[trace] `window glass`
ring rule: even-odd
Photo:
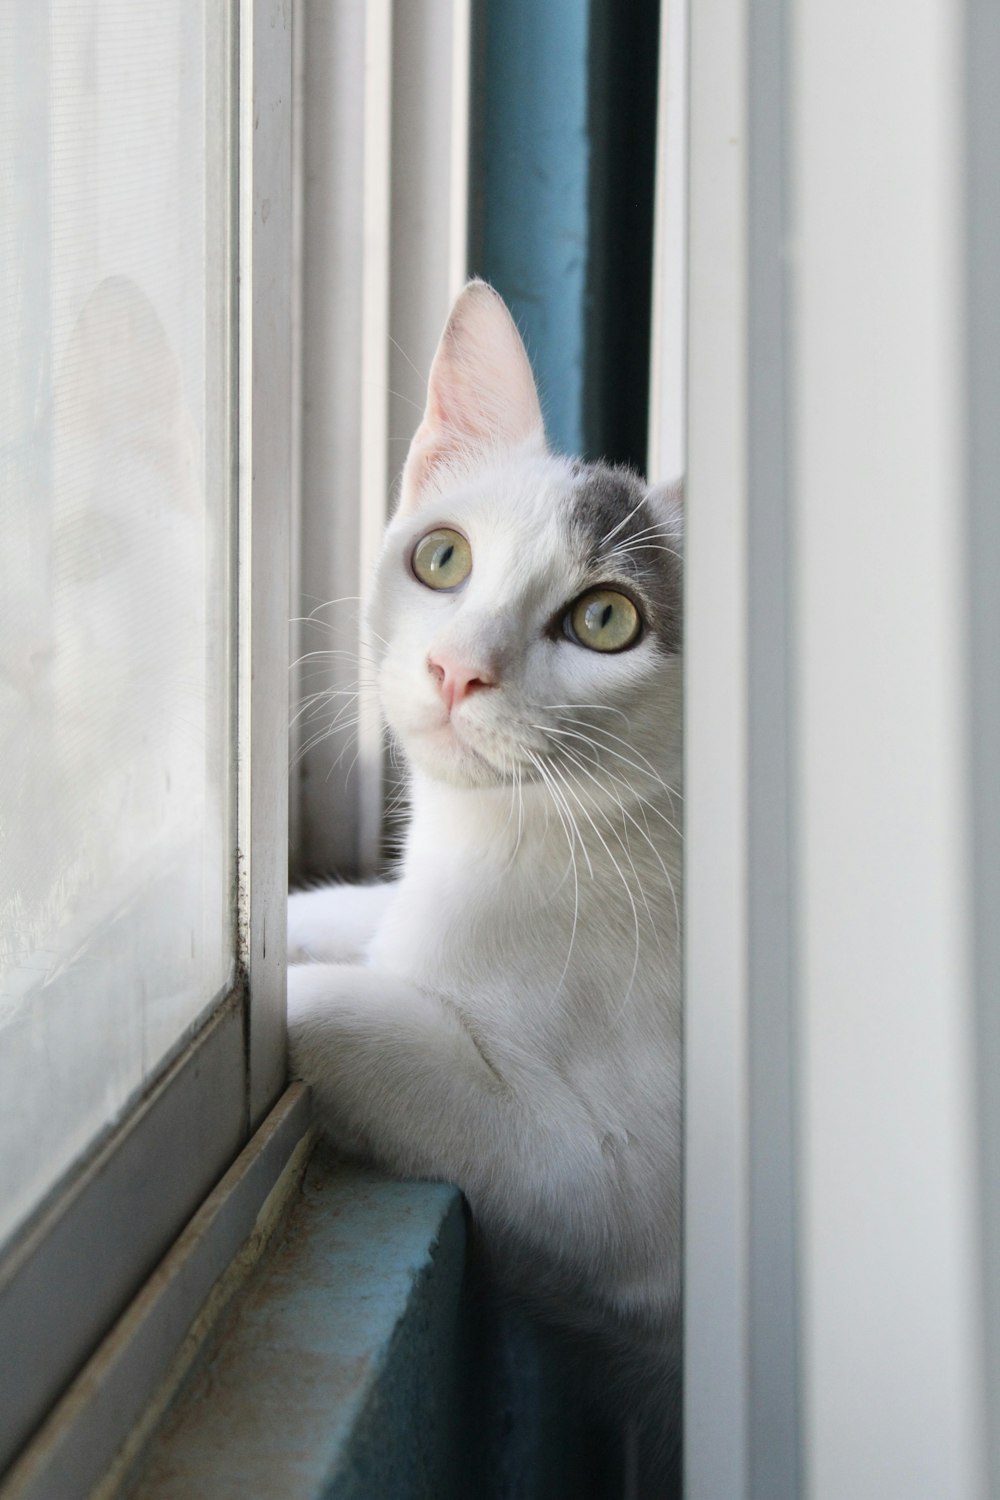
[[[234,426],[231,417],[230,56],[228,5],[210,0],[6,0],[0,8],[0,1082],[0,1239],[10,1233],[78,1155],[121,1111],[230,981],[233,965],[230,692],[230,553]]]

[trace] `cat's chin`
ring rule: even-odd
[[[421,772],[442,783],[462,789],[492,788],[509,784],[511,778],[510,773],[494,763],[489,757],[457,732],[450,722],[405,738],[404,745],[409,759]]]

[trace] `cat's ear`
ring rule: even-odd
[[[424,417],[411,443],[402,477],[400,511],[415,510],[437,471],[445,466],[461,466],[481,455],[533,444],[545,448],[544,426],[537,392],[526,352],[512,318],[500,296],[487,283],[475,279],[466,285],[454,304],[431,367]]]
[[[683,480],[678,479],[652,486],[647,492],[646,500],[658,520],[679,551],[683,548],[685,524]]]

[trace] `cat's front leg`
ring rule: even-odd
[[[487,1169],[492,1147],[511,1108],[510,1091],[480,1051],[453,1007],[399,976],[355,965],[308,964],[291,966],[287,975],[290,1072],[311,1085],[321,1121],[335,1142],[400,1174],[442,1178],[469,1189]]]
[[[314,961],[329,963],[352,963],[362,958],[394,895],[396,885],[382,882],[365,884],[330,884],[290,894],[288,905],[288,962],[295,963]]]

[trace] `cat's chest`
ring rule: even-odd
[[[626,880],[619,871],[596,864],[575,868],[565,857],[515,861],[454,859],[443,856],[412,860],[370,951],[371,961],[407,975],[422,985],[475,1004],[532,1006],[543,993],[612,992],[622,987],[635,969],[638,982],[653,961],[656,942],[645,908],[665,904],[665,893],[656,889],[640,890],[641,872]]]

